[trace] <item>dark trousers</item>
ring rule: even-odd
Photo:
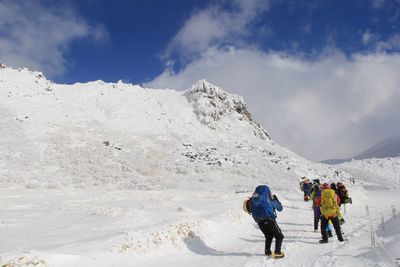
[[[263,233],[265,237],[265,252],[271,252],[271,249],[272,239],[275,238],[275,251],[274,251],[276,254],[281,253],[281,249],[282,243],[284,236],[281,231],[281,230],[278,225],[274,219],[267,218],[258,222],[259,227],[260,229]]]
[[[339,241],[343,241],[344,240],[342,234],[338,217],[336,216],[335,218],[331,219],[330,219],[332,223]],[[328,225],[329,219],[327,219],[323,216],[321,216],[321,231],[322,239],[324,240],[328,240],[328,234],[326,229]]]
[[[314,214],[314,230],[318,230],[318,226],[320,218],[320,216],[321,216],[319,211],[316,209],[320,209],[318,208],[313,208]]]

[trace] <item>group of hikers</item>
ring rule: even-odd
[[[319,178],[312,181],[303,176],[300,184],[300,188],[304,193],[304,201],[312,201],[312,206],[314,218],[314,232],[318,232],[318,226],[320,221],[321,240],[318,243],[327,243],[329,237],[332,237],[332,224],[339,241],[343,243],[344,239],[341,226],[345,221],[340,208],[343,204],[352,203],[352,201],[345,186],[342,182],[334,183],[323,183],[321,186]],[[265,237],[265,255],[275,258],[282,258],[286,255],[281,249],[284,236],[276,221],[277,216],[275,211],[282,211],[283,207],[276,195],[272,194],[268,185],[258,185],[252,196],[244,201],[243,206],[244,210],[250,214],[258,225]],[[275,238],[275,250],[271,252],[271,246],[273,238]]]

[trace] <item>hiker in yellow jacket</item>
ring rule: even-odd
[[[317,200],[317,205],[320,206],[321,214],[321,230],[322,240],[319,241],[319,243],[328,243],[328,235],[326,229],[330,219],[334,227],[337,237],[340,242],[344,241],[342,234],[339,220],[338,216],[340,212],[339,206],[340,200],[333,189],[331,189],[329,184],[325,183],[321,186],[322,192],[320,196]]]

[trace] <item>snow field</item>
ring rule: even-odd
[[[264,241],[262,234],[250,216],[241,209],[242,202],[250,193],[225,193],[201,191],[196,192],[171,190],[157,191],[128,191],[82,190],[72,189],[58,190],[26,189],[17,187],[1,190],[1,215],[0,234],[2,238],[0,249],[4,262],[17,262],[19,257],[24,257],[27,262],[41,260],[48,266],[230,266],[268,266],[272,264],[279,266],[351,266],[390,266],[394,261],[394,256],[387,257],[388,252],[395,255],[395,250],[388,250],[388,246],[398,245],[398,239],[391,237],[391,233],[396,234],[397,224],[391,222],[389,209],[396,199],[398,191],[366,191],[360,186],[349,187],[355,204],[346,206],[346,223],[342,226],[347,240],[343,243],[338,242],[335,235],[328,244],[318,244],[320,233],[313,233],[313,214],[309,203],[304,202],[300,191],[275,191],[284,206],[285,211],[278,213],[278,222],[285,236],[283,248],[287,255],[281,261],[263,257]],[[387,221],[385,233],[377,232],[377,248],[371,249],[370,230],[371,225],[379,230],[380,212],[384,212]],[[365,203],[384,195],[387,200],[370,205],[369,216],[366,215]]]

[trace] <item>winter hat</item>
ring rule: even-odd
[[[322,185],[322,189],[330,189],[330,185],[327,183],[323,183]]]
[[[320,179],[314,179],[313,181],[314,183],[319,185],[320,183]]]

